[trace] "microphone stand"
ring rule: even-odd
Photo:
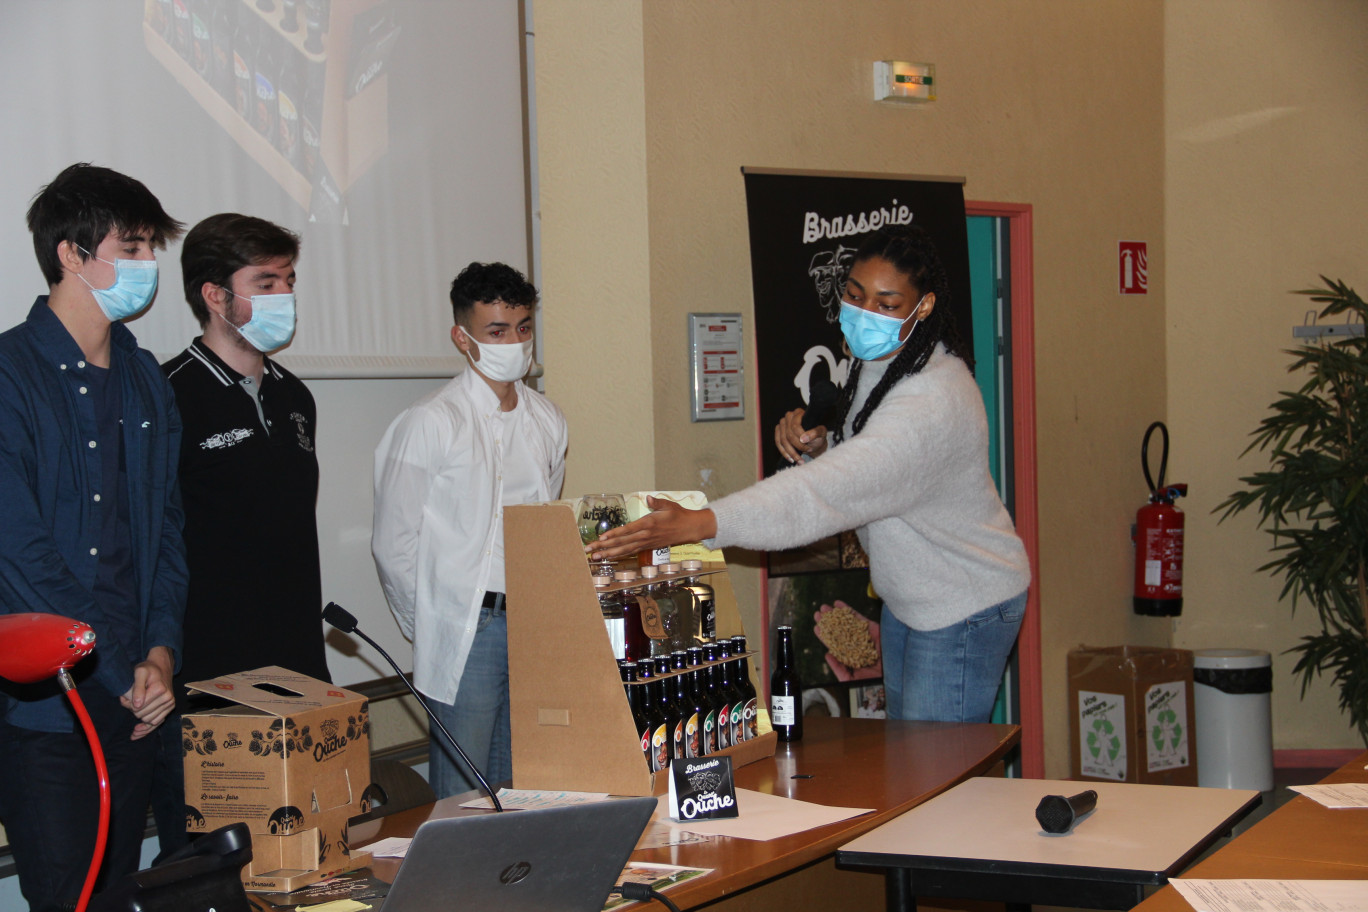
[[[330,602],[324,609],[322,616],[329,624],[345,633],[354,633],[376,650],[384,658],[422,707],[432,723],[436,725],[445,739],[471,771],[492,802],[495,812],[505,811],[495,792],[491,787],[480,770],[471,760],[397,664],[379,644],[359,629],[356,618],[334,602]]]

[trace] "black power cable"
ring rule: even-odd
[[[613,894],[621,894],[624,898],[636,901],[648,901],[652,899],[657,900],[673,912],[680,912],[679,908],[668,898],[664,894],[645,884],[633,883],[629,882],[614,886],[608,893]]]

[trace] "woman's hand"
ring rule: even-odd
[[[828,447],[827,429],[824,425],[804,430],[801,423],[806,411],[800,408],[788,412],[776,425],[774,434],[776,446],[788,462],[797,463],[803,455],[814,457],[821,455]]]
[[[597,540],[584,547],[593,560],[609,560],[665,546],[698,542],[716,535],[716,519],[711,509],[691,510],[669,500],[647,497],[647,505],[653,512],[633,522],[606,532]]]

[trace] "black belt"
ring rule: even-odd
[[[505,593],[487,591],[484,596],[481,606],[483,609],[487,609],[496,614],[505,612],[506,602]]]

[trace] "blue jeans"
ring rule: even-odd
[[[466,662],[454,705],[429,700],[432,710],[492,785],[512,777],[506,616],[502,610],[493,615],[489,609],[481,609],[474,641]],[[438,798],[478,788],[478,782],[434,727],[430,732],[429,761],[429,782]]]
[[[903,624],[885,607],[881,621],[884,677],[888,719],[935,721],[987,722],[990,717],[1003,673],[1024,616],[1027,593],[1022,594],[974,614],[963,621],[938,630],[918,631]]]

